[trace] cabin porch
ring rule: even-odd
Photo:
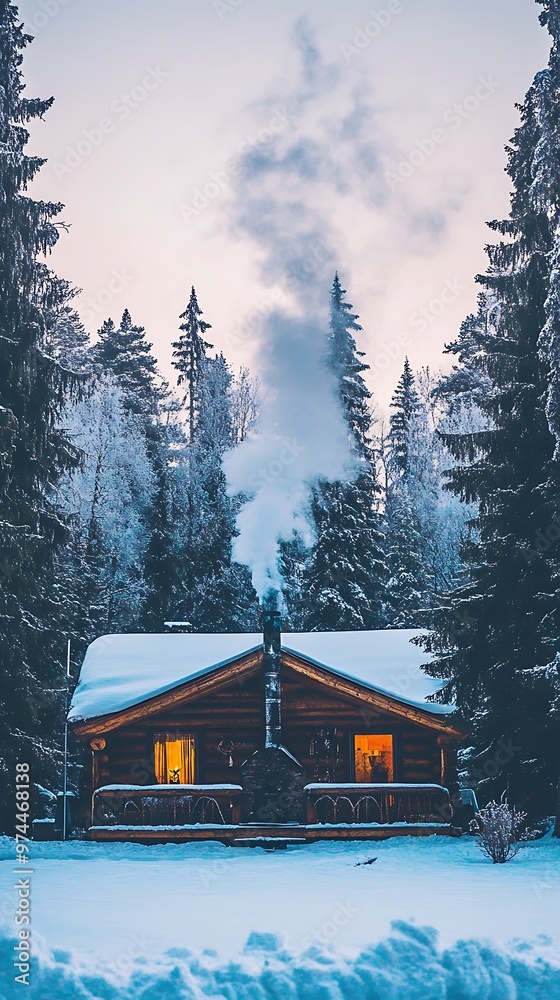
[[[455,835],[459,832],[453,825],[453,814],[448,790],[439,785],[328,783],[304,784],[297,798],[296,818],[289,822],[279,822],[278,818],[286,813],[285,792],[279,796],[278,816],[274,818],[274,806],[267,802],[267,819],[250,819],[246,792],[241,785],[111,785],[100,787],[93,792],[92,819],[88,834],[93,841],[124,841],[147,842],[211,840],[242,846],[252,846],[258,842],[273,842],[280,847],[288,843],[335,839],[376,840],[394,836],[442,834]]]

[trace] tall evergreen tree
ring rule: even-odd
[[[383,550],[384,540],[378,508],[380,490],[376,474],[371,438],[370,393],[362,376],[369,367],[362,361],[363,353],[357,350],[354,332],[361,330],[351,306],[345,299],[345,292],[336,273],[331,293],[330,327],[328,363],[334,377],[359,469],[357,476],[350,482],[319,482],[313,489],[311,509],[317,540],[306,574],[307,610],[305,622],[307,628],[333,630],[378,628],[384,624],[386,569]]]
[[[181,334],[178,340],[173,343],[173,363],[178,372],[178,385],[184,386],[185,391],[184,404],[187,410],[188,432],[190,441],[194,440],[196,431],[200,401],[199,396],[199,387],[202,369],[206,356],[206,351],[213,346],[205,341],[204,336],[207,330],[211,329],[211,325],[202,319],[202,311],[199,306],[194,286],[193,285],[188,305],[185,311],[179,318],[183,321],[180,327]]]
[[[144,594],[143,563],[149,535],[148,518],[153,508],[156,483],[153,468],[154,460],[160,454],[146,437],[142,420],[125,407],[123,390],[112,376],[107,375],[97,381],[92,392],[67,407],[64,416],[64,425],[81,454],[80,466],[63,477],[56,492],[58,509],[70,528],[71,549],[65,563],[70,573],[78,573],[78,584],[83,603],[82,628],[90,640],[97,635],[113,631],[138,629],[140,609]]]
[[[397,628],[415,628],[425,624],[425,610],[429,600],[426,584],[426,571],[424,559],[424,541],[415,504],[406,483],[400,484],[389,496],[386,521],[387,547],[387,562],[389,573],[389,579],[387,585],[387,612],[391,626]]]
[[[46,779],[59,763],[56,732],[62,722],[62,701],[56,692],[62,673],[59,668],[65,641],[57,630],[62,587],[55,575],[56,556],[66,539],[66,530],[50,501],[60,475],[77,460],[57,420],[69,383],[68,374],[45,349],[48,310],[62,306],[68,295],[66,284],[57,279],[40,258],[49,253],[59,237],[56,219],[62,206],[28,197],[27,189],[45,160],[24,152],[29,138],[27,123],[44,116],[53,100],[24,99],[21,66],[25,47],[31,40],[18,22],[17,9],[5,0],[0,1],[0,516],[0,638],[2,677],[0,696],[0,743],[4,749],[0,759],[0,797],[3,828],[13,830],[12,799],[6,790],[15,773],[14,759],[31,762],[34,780]]]
[[[466,501],[479,502],[478,539],[469,546],[467,557],[472,580],[450,593],[437,615],[435,633],[423,643],[434,656],[428,672],[448,680],[445,693],[475,725],[472,737],[477,768],[489,757],[489,794],[495,796],[507,789],[512,800],[526,805],[533,814],[551,811],[560,764],[559,674],[560,628],[559,552],[553,528],[558,512],[560,463],[554,460],[555,442],[548,425],[545,407],[549,396],[551,373],[543,353],[542,332],[549,314],[555,237],[560,212],[557,123],[560,106],[558,47],[560,40],[560,5],[557,0],[545,0],[543,19],[553,34],[553,48],[548,71],[538,74],[521,108],[521,123],[508,150],[508,171],[513,187],[509,219],[491,223],[491,228],[508,238],[488,248],[489,268],[479,280],[484,287],[477,316],[469,321],[469,335],[478,346],[469,363],[490,382],[490,391],[478,401],[489,426],[478,432],[444,435],[458,463],[450,475],[449,487]]]
[[[420,410],[420,400],[416,390],[414,374],[410,365],[408,357],[405,357],[403,371],[396,388],[390,405],[393,410],[390,420],[390,428],[391,464],[397,477],[408,478],[413,460],[414,436],[416,428],[415,422]]]
[[[415,376],[406,356],[402,373],[392,398],[387,463],[388,473],[385,518],[390,578],[388,585],[389,623],[395,627],[418,627],[422,622],[422,613],[430,606],[433,580],[430,552],[432,546],[431,531],[434,526],[433,494],[434,483],[433,454],[426,433],[427,415],[418,394]]]
[[[479,406],[492,390],[492,380],[479,362],[479,337],[486,335],[490,337],[495,336],[497,327],[501,314],[501,307],[499,301],[488,293],[478,295],[478,312],[469,316],[462,324],[457,339],[446,346],[445,353],[456,355],[457,361],[452,367],[451,372],[441,377],[438,386],[434,388],[434,399],[445,401],[447,415],[454,418],[458,414],[475,412],[482,419],[482,410],[478,414]]]
[[[236,631],[247,627],[247,621],[254,619],[255,598],[246,569],[232,563],[232,547],[238,503],[227,495],[227,483],[223,467],[223,454],[232,444],[233,435],[231,405],[232,375],[223,355],[202,359],[197,382],[197,408],[194,440],[188,442],[185,457],[187,511],[184,520],[184,580],[183,613],[196,629],[214,631],[225,630]]]
[[[162,389],[162,382],[158,372],[156,358],[151,354],[152,345],[147,341],[144,327],[133,324],[129,311],[125,308],[118,329],[110,318],[104,322],[98,333],[98,339],[92,348],[92,358],[101,374],[111,374],[115,379],[123,391],[123,402],[126,410],[140,416],[145,417],[148,422],[152,421],[158,409],[158,402]]]
[[[71,287],[69,283],[63,281],[67,295],[62,303],[57,304],[49,310],[46,319],[45,342],[45,351],[59,362],[61,366],[76,374],[84,374],[90,371],[92,367],[89,355],[90,345],[90,340],[77,311],[71,304],[71,300],[76,296],[77,290]]]
[[[151,632],[160,632],[164,631],[166,621],[175,620],[177,607],[180,602],[179,595],[181,591],[180,570],[181,561],[177,549],[177,526],[175,520],[177,509],[174,503],[173,474],[168,455],[163,447],[157,451],[155,462],[156,486],[155,495],[146,518],[148,537],[143,569],[145,584],[145,594],[141,618],[142,629]]]

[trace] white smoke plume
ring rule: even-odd
[[[310,542],[313,534],[306,514],[311,485],[316,478],[349,479],[355,474],[355,463],[346,423],[332,377],[326,365],[329,296],[342,237],[333,232],[325,213],[325,189],[342,195],[348,186],[348,172],[377,185],[378,169],[370,140],[370,114],[360,95],[343,92],[340,67],[325,65],[311,41],[305,22],[298,23],[295,34],[303,65],[301,78],[292,94],[275,93],[267,106],[280,109],[289,125],[267,142],[250,148],[239,160],[232,209],[234,229],[239,237],[250,239],[259,250],[263,281],[282,287],[288,304],[285,312],[275,311],[262,323],[256,362],[263,388],[263,410],[257,431],[226,457],[225,468],[231,494],[245,493],[250,497],[237,518],[239,535],[234,544],[234,559],[249,566],[256,591],[261,599],[272,589],[282,592],[282,582],[278,565],[278,540],[291,538],[295,528]],[[338,112],[325,121],[317,118],[313,102],[337,89]]]
[[[277,565],[278,539],[290,539],[295,528],[311,543],[311,530],[306,515],[310,483],[318,477],[337,479],[351,477],[353,469],[353,457],[348,444],[347,426],[334,392],[334,387],[323,360],[325,328],[297,317],[275,313],[268,320],[260,357],[260,372],[266,392],[261,420],[257,431],[226,457],[225,469],[231,493],[245,492],[253,495],[239,513],[237,526],[239,534],[234,547],[234,559],[251,567],[254,588],[262,599],[270,589],[282,591],[282,582]]]

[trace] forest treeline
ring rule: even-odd
[[[464,768],[482,774],[489,795],[507,790],[512,799],[550,810],[560,757],[560,505],[560,326],[559,1],[545,0],[541,17],[554,38],[549,67],[537,76],[520,108],[521,122],[507,150],[512,193],[510,217],[490,223],[494,236],[476,310],[446,348],[454,363],[446,375],[404,364],[385,419],[367,387],[367,359],[358,347],[362,328],[337,275],[326,276],[325,301],[325,359],[338,393],[358,471],[349,481],[309,483],[309,517],[314,537],[311,544],[296,533],[281,544],[286,630],[424,628],[427,669],[446,683],[442,698],[454,700],[473,728]],[[0,2],[0,130],[0,637],[2,652],[0,738],[5,748],[1,785],[6,789],[15,756],[35,761],[38,776],[55,783],[59,771],[66,639],[71,638],[76,663],[93,637],[115,631],[163,631],[174,621],[193,631],[259,631],[260,609],[247,568],[232,561],[237,514],[246,496],[229,496],[223,457],[259,428],[259,380],[245,368],[239,371],[213,346],[212,307],[187,290],[173,345],[174,385],[163,379],[140,316],[109,317],[90,341],[75,307],[75,290],[48,267],[48,255],[61,235],[61,205],[33,199],[28,188],[44,161],[27,153],[28,123],[47,114],[52,101],[24,98],[21,65],[27,39],[13,5]]]

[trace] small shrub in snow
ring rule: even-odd
[[[481,850],[496,864],[503,864],[518,854],[525,842],[534,838],[533,832],[524,830],[524,822],[526,818],[526,813],[517,810],[506,803],[491,802],[484,808],[477,812],[470,825],[471,832],[475,834],[477,842]]]

